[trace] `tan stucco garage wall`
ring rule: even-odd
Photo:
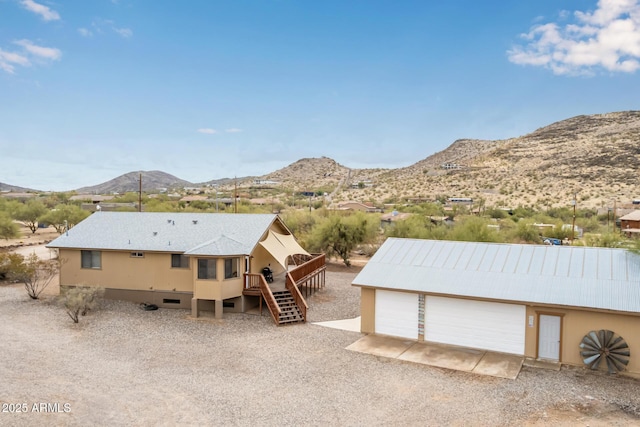
[[[371,334],[375,332],[375,289],[362,287],[361,290],[361,332],[364,333],[371,333]]]
[[[623,337],[628,344],[631,354],[627,371],[640,374],[640,316],[629,315],[614,313],[529,305],[526,310],[525,335],[525,357],[537,358],[537,345],[539,314],[545,314],[562,316],[561,325],[561,340],[560,357],[562,363],[580,366],[585,366],[580,355],[580,343],[585,335],[593,330],[608,329]],[[375,333],[375,288],[361,287],[361,333]],[[533,315],[533,325],[529,324],[529,317]],[[606,364],[602,363],[601,368],[606,370]]]
[[[584,336],[592,330],[608,329],[623,337],[629,346],[631,356],[627,368],[628,372],[640,373],[640,321],[640,316],[627,315],[615,313],[533,306],[527,308],[527,318],[533,314],[535,321],[534,327],[527,327],[526,336],[526,347],[525,352],[527,357],[537,357],[538,314],[563,315],[561,326],[561,363],[579,366],[585,366],[580,355],[580,350],[579,346]],[[606,364],[602,363],[601,368],[606,369]]]
[[[101,286],[105,288],[136,290],[155,290],[185,292],[193,292],[192,268],[171,268],[171,254],[145,252],[143,258],[131,257],[131,252],[101,251],[101,269],[81,269],[81,250],[60,249],[60,258],[63,262],[60,275],[60,281],[62,285],[84,285]]]

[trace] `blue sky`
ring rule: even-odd
[[[637,109],[640,60],[640,0],[437,1],[369,0],[250,0],[163,2],[147,0],[0,0],[0,182],[44,190],[66,190],[96,184],[134,170],[162,170],[195,183],[225,177],[266,174],[304,157],[329,156],[349,168],[405,167],[449,146],[458,138],[501,139],[522,135],[553,122],[577,115]]]

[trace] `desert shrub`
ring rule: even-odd
[[[14,223],[9,214],[3,211],[0,211],[0,238],[4,238],[6,240],[19,237],[19,229],[18,225]]]
[[[308,249],[308,241],[312,231],[316,224],[321,220],[322,210],[313,212],[292,210],[287,210],[281,214],[282,219],[302,246]]]
[[[387,237],[410,238],[417,238],[426,239],[430,238],[429,228],[435,227],[428,218],[420,215],[413,215],[404,220],[398,221],[388,226],[384,233]]]
[[[498,219],[503,219],[508,217],[509,215],[505,210],[494,208],[490,208],[492,209],[488,209],[485,211],[485,215],[491,218]]]
[[[324,251],[329,256],[335,255],[340,257],[343,261],[345,265],[350,266],[350,252],[360,244],[375,240],[379,226],[379,217],[358,212],[356,214],[345,216],[335,214],[323,219],[321,223],[314,228],[309,240],[309,249],[313,251],[318,250]]]
[[[619,248],[624,246],[623,240],[619,233],[605,233],[601,234],[587,234],[584,239],[587,246],[600,247],[615,248]]]
[[[478,217],[466,217],[458,224],[453,228],[450,234],[450,239],[460,241],[485,242],[499,242],[503,241],[502,237],[499,232],[488,226],[492,224],[486,219]]]
[[[17,208],[13,213],[13,217],[17,220],[21,222],[30,229],[32,233],[35,233],[38,227],[38,222],[39,218],[49,211],[44,204],[38,200],[30,200]]]
[[[86,286],[77,286],[65,289],[61,297],[67,313],[74,323],[78,323],[80,315],[85,316],[89,310],[95,309],[98,299],[104,295],[104,289],[100,287]]]
[[[59,260],[51,261],[40,260],[37,255],[32,254],[27,257],[9,273],[8,278],[24,283],[25,288],[30,298],[34,299],[38,299],[40,295],[58,273],[60,264]]]
[[[24,261],[24,257],[20,254],[8,252],[0,252],[0,280],[5,280],[12,277],[12,272],[17,271],[21,268]]]
[[[71,228],[89,216],[89,212],[84,210],[77,206],[60,204],[50,211],[40,217],[39,221],[52,225],[58,233],[62,234],[65,230],[65,228]]]
[[[541,239],[540,238],[540,233],[537,227],[533,226],[533,220],[527,219],[522,219],[516,223],[514,228],[510,232],[510,240],[514,240],[517,242],[522,242],[539,243]]]
[[[576,225],[582,228],[584,232],[596,232],[600,230],[601,224],[595,216],[587,218],[578,218],[576,221]]]

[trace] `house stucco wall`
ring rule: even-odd
[[[218,258],[216,261],[216,279],[208,279],[204,280],[198,279],[197,272],[197,268],[193,268],[193,275],[192,280],[195,285],[194,294],[194,298],[205,300],[222,300],[241,296],[243,288],[242,275],[244,264],[244,257],[229,257],[239,259],[238,270],[238,277],[226,279],[224,277],[225,272],[224,267],[224,262],[225,258]],[[192,265],[197,265],[197,259],[206,257],[193,257]]]
[[[192,277],[192,268],[171,268],[171,254],[144,252],[144,256],[140,258],[131,257],[131,252],[107,251],[101,251],[101,268],[97,269],[81,268],[81,250],[61,249],[59,257],[62,261],[60,280],[60,285],[81,285],[100,286],[107,288],[134,290],[148,290],[186,292],[193,292]]]

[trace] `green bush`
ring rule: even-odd
[[[85,316],[89,310],[95,309],[98,299],[104,295],[104,289],[100,287],[82,286],[77,286],[75,287],[69,287],[65,289],[61,297],[67,313],[74,323],[78,323],[80,315]]]

